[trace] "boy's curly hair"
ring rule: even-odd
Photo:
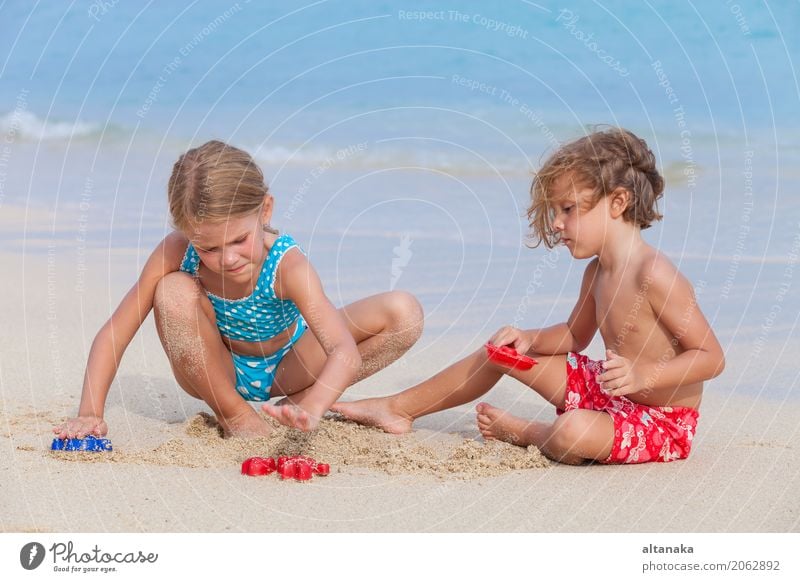
[[[534,248],[543,242],[547,248],[552,248],[560,242],[560,233],[554,231],[552,224],[554,216],[552,205],[564,197],[553,192],[555,182],[566,177],[574,183],[593,190],[590,208],[594,207],[602,198],[622,187],[630,193],[630,202],[623,214],[623,219],[638,225],[643,229],[649,228],[653,222],[661,219],[662,215],[658,212],[657,203],[663,194],[664,181],[656,167],[655,156],[644,141],[626,129],[615,127],[602,131],[597,131],[564,145],[547,159],[541,168],[535,175],[531,189],[532,202],[527,211]]]

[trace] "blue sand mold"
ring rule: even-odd
[[[101,452],[112,451],[112,446],[109,439],[103,439],[91,436],[80,439],[75,438],[71,439],[54,439],[51,446],[51,450]]]

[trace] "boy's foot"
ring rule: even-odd
[[[413,419],[392,410],[388,398],[373,398],[352,402],[338,402],[331,407],[331,411],[339,413],[346,418],[359,424],[376,427],[392,434],[403,434],[411,431]]]
[[[524,419],[512,415],[506,411],[485,403],[481,403],[476,406],[478,427],[481,433],[485,439],[495,439],[519,446],[526,447],[533,443],[528,433],[532,423]]]
[[[268,437],[273,432],[273,428],[261,417],[252,408],[249,413],[246,412],[235,417],[228,419],[218,416],[217,421],[223,430],[224,438],[245,438]]]

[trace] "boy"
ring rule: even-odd
[[[576,259],[592,258],[585,271],[578,301],[567,322],[543,329],[522,330],[511,327],[500,328],[488,341],[499,346],[508,345],[540,362],[529,371],[513,370],[489,360],[484,347],[426,381],[390,397],[338,404],[331,409],[357,422],[377,426],[394,433],[408,432],[415,418],[477,399],[488,391],[505,373],[528,385],[557,408],[558,418],[552,423],[525,420],[485,403],[477,404],[477,423],[484,438],[496,438],[522,446],[535,445],[551,459],[572,464],[593,461],[616,463],[665,462],[688,457],[695,432],[704,381],[718,376],[724,368],[724,353],[697,304],[692,286],[667,258],[643,240],[640,232],[661,218],[656,206],[665,186],[646,143],[627,130],[616,128],[590,134],[562,147],[549,158],[534,179],[529,215],[535,246],[543,242],[549,248],[563,243]],[[606,347],[606,361],[593,361],[581,354],[599,329]]]

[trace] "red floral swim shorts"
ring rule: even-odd
[[[666,462],[687,458],[690,452],[699,414],[696,409],[685,407],[661,407],[638,404],[623,396],[610,396],[601,389],[596,377],[603,372],[602,361],[594,361],[581,354],[570,352],[567,356],[567,389],[564,409],[556,411],[560,415],[569,410],[582,409],[602,411],[610,414],[614,423],[614,438],[611,453],[603,462],[611,464],[657,462]]]

